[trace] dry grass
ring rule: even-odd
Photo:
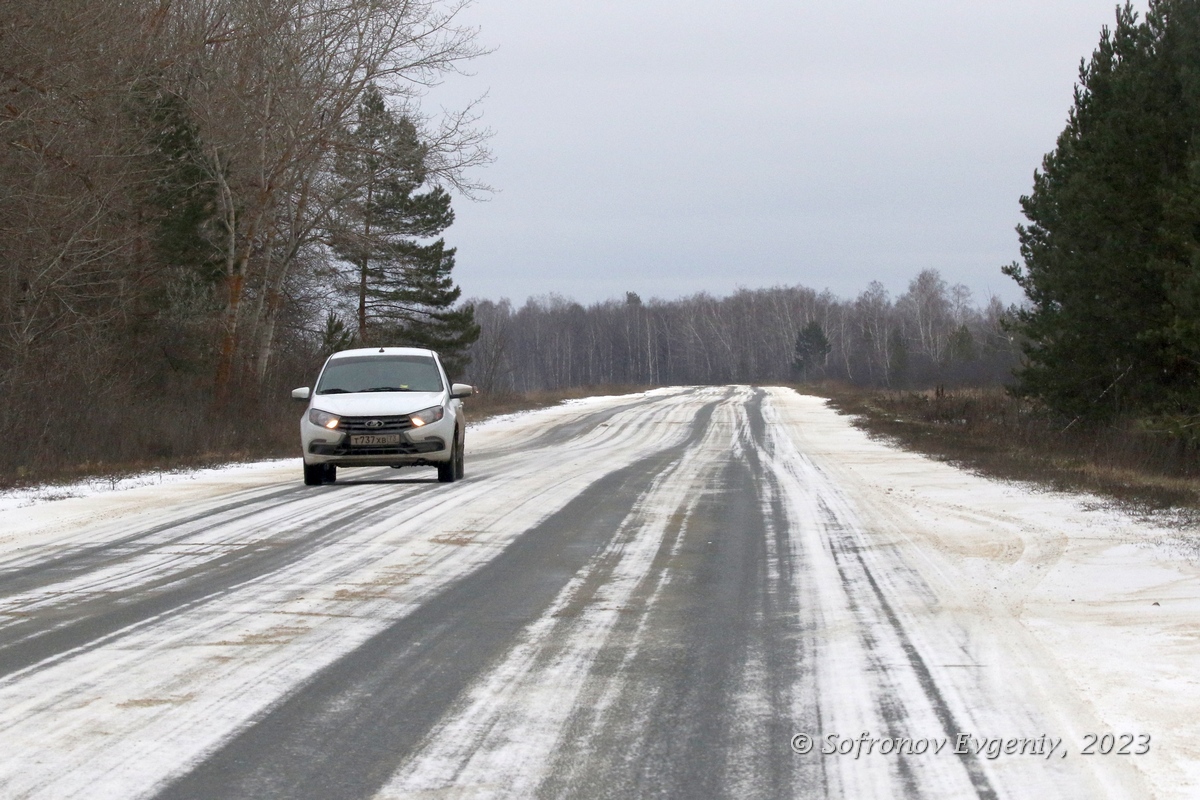
[[[912,392],[878,391],[824,384],[816,392],[829,398],[837,409],[857,416],[857,424],[871,433],[894,440],[905,447],[991,476],[1039,483],[1056,489],[1089,491],[1138,508],[1200,511],[1200,455],[1192,444],[1140,429],[1133,422],[1096,426],[1072,424],[1031,403],[1011,397],[1002,388]]]
[[[68,483],[89,478],[113,479],[148,472],[213,466],[228,463],[294,455],[297,448],[298,424],[301,408],[290,403],[234,404],[220,412],[201,404],[165,403],[137,408],[94,408],[65,424],[47,425],[44,436],[30,438],[0,456],[0,489],[39,485]]]

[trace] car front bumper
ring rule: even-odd
[[[301,437],[304,461],[308,464],[332,464],[340,466],[403,466],[444,463],[452,457],[451,441],[454,434],[454,420],[448,415],[441,420],[421,427],[390,434],[399,438],[396,443],[364,445],[351,445],[351,434],[314,425],[305,418],[301,422]]]

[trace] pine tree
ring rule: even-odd
[[[323,359],[331,354],[340,350],[346,349],[352,345],[354,338],[351,332],[347,328],[344,322],[332,310],[327,313],[324,327],[321,332],[320,354]]]
[[[1126,413],[1155,416],[1190,415],[1200,411],[1200,282],[1197,253],[1200,163],[1196,134],[1200,132],[1200,8],[1195,0],[1153,0],[1142,23],[1129,5],[1119,9],[1115,29],[1104,29],[1098,49],[1082,68],[1067,126],[1035,175],[1033,191],[1020,202],[1029,224],[1018,227],[1023,262],[1004,269],[1024,289],[1030,304],[1016,314],[1015,328],[1025,337],[1026,365],[1019,375],[1018,392],[1044,400],[1051,407],[1070,416],[1098,418]]]
[[[360,343],[420,346],[438,350],[450,372],[459,372],[469,361],[465,351],[480,335],[471,306],[456,306],[462,292],[451,278],[456,250],[446,247],[444,239],[422,244],[451,226],[454,218],[449,195],[441,186],[428,187],[427,151],[411,121],[387,108],[379,90],[371,89],[361,104],[357,126],[347,137],[348,145],[338,159],[337,170],[347,197],[340,209],[333,239],[334,252],[354,267],[354,284],[347,289],[357,298],[357,335]]]
[[[947,356],[950,361],[960,363],[973,361],[976,357],[976,349],[973,335],[965,322],[950,336],[947,345]]]
[[[831,345],[821,326],[817,321],[813,320],[798,333],[794,350],[793,367],[800,375],[802,380],[808,380],[810,372],[823,366],[826,358],[831,350]]]
[[[215,187],[203,169],[202,143],[195,123],[188,118],[184,101],[179,97],[156,90],[152,83],[142,87],[145,122],[153,128],[153,159],[156,169],[148,206],[158,215],[154,241],[160,263],[190,271],[199,280],[211,285],[219,279],[218,251],[212,242],[217,201]]]
[[[1163,79],[1170,86],[1174,102],[1167,123],[1172,131],[1170,168],[1164,178],[1162,227],[1159,236],[1160,248],[1150,267],[1162,277],[1166,301],[1163,326],[1147,335],[1147,342],[1161,346],[1161,398],[1153,409],[1155,423],[1194,439],[1200,431],[1200,135],[1200,3],[1178,1],[1167,6],[1160,36],[1165,66]]]
[[[908,347],[902,334],[898,329],[893,329],[890,333],[887,344],[888,350],[888,368],[886,380],[889,387],[896,389],[905,387],[908,383],[909,357]]]

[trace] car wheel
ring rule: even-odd
[[[464,476],[465,472],[465,456],[463,442],[460,441],[457,446],[454,461],[456,478],[461,480]]]
[[[437,465],[439,483],[450,483],[455,481],[459,476],[459,469],[458,464],[460,457],[461,449],[457,444],[457,431],[452,441],[453,450],[450,459]]]
[[[325,464],[323,471],[323,482],[331,484],[336,482],[337,468],[335,464]]]
[[[304,483],[310,486],[321,485],[324,481],[324,465],[318,464],[304,464]]]

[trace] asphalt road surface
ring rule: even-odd
[[[469,432],[466,480],[442,486],[432,470],[342,469],[335,485],[304,487],[298,461],[237,468],[184,480],[3,510],[0,538],[0,798],[284,798],[645,797],[1068,798],[1197,796],[1192,698],[1176,697],[1195,652],[1161,655],[1142,642],[1091,595],[1114,591],[1098,552],[1073,546],[1119,526],[1127,545],[1138,523],[1068,500],[992,483],[871,441],[818,401],[783,389],[724,387],[668,390],[588,401],[487,423]],[[1160,671],[1138,678],[1138,663]]]

